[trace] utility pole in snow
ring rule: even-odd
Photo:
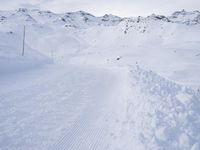
[[[22,52],[22,56],[24,56],[25,50],[25,38],[26,34],[25,36],[26,32],[26,28],[24,24],[23,37],[23,45]]]

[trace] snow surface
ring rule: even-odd
[[[113,15],[105,15],[101,17],[97,17],[84,11],[72,12],[61,14],[36,9],[30,10],[22,8],[12,11],[0,11],[0,149],[5,150],[59,150],[76,150],[103,149],[116,150],[196,150],[200,150],[200,37],[199,11],[188,12],[184,10],[175,12],[171,16],[153,15],[146,17],[121,18]],[[25,56],[21,56],[22,50],[23,29],[26,25]]]

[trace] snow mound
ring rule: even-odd
[[[125,139],[126,143],[123,147],[125,149],[130,149],[134,148],[128,145],[127,144],[129,140],[129,144],[133,142],[137,143],[136,150],[152,150],[150,149],[161,150],[167,149],[174,150],[195,150],[199,149],[200,143],[200,91],[195,91],[187,87],[179,85],[168,80],[151,71],[146,71],[137,66],[138,67],[131,67],[130,76],[131,89],[132,89],[131,95],[127,103],[127,114],[125,123],[123,127],[122,133],[126,133],[129,134],[130,139]]]

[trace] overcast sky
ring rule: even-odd
[[[177,10],[180,10],[185,9],[190,11],[191,10],[196,10],[200,9],[200,0],[0,0],[0,8],[1,10],[5,10],[16,9],[20,7],[37,8],[39,8],[45,10],[51,10],[51,11],[60,13],[61,12],[75,11],[82,10],[86,11],[98,16],[106,14],[111,14],[118,15],[123,17],[143,15],[145,16],[154,13],[159,14],[168,15]]]

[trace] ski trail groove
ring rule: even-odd
[[[112,80],[110,81],[111,76],[110,78],[106,78],[106,80],[102,82],[100,79],[98,82],[98,90],[94,87],[93,91],[100,91],[103,93],[103,96],[99,95],[98,98],[96,95],[87,97],[88,98],[86,106],[83,111],[83,112],[77,119],[74,123],[63,135],[60,139],[59,141],[55,142],[55,145],[51,145],[49,149],[52,150],[81,150],[85,149],[90,150],[98,150],[107,149],[109,145],[109,141],[108,139],[110,135],[109,134],[110,126],[108,122],[105,117],[107,113],[111,113],[109,108],[113,106],[107,104],[109,100],[110,102],[109,96],[106,95],[109,93],[113,90],[112,83],[111,85]]]
[[[109,141],[107,141],[109,126],[105,119],[106,114],[111,106],[106,105],[109,100],[109,94],[113,89],[114,75],[108,71],[103,70],[105,69],[70,67],[65,70],[63,67],[52,75],[49,70],[45,70],[46,74],[38,78],[42,74],[35,71],[36,74],[30,74],[27,80],[33,79],[31,82],[27,82],[24,73],[20,78],[22,79],[16,82],[23,83],[19,88],[0,92],[0,97],[1,101],[0,108],[0,119],[5,121],[0,122],[0,131],[4,131],[5,135],[0,137],[0,149],[25,150],[36,150],[40,149],[45,150],[73,150],[86,149],[91,150],[105,149],[107,146]],[[12,87],[12,83],[6,84]],[[1,142],[1,141],[9,141],[9,143]],[[56,71],[52,69],[51,71]]]

